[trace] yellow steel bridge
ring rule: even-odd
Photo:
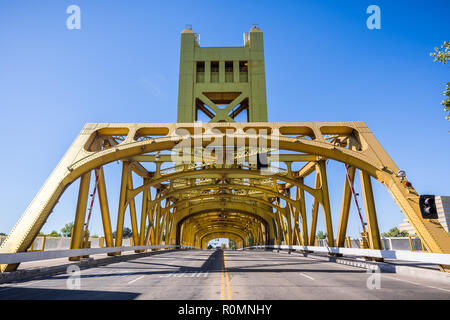
[[[364,213],[363,246],[372,249],[382,249],[372,183],[375,179],[384,185],[415,229],[427,250],[434,253],[450,253],[450,237],[436,220],[423,219],[419,206],[419,195],[405,177],[398,175],[399,169],[380,144],[364,122],[303,123],[299,122],[270,123],[267,118],[263,34],[256,25],[244,38],[244,46],[227,48],[201,47],[195,33],[189,27],[181,33],[178,123],[90,123],[86,125],[24,213],[0,248],[1,253],[24,252],[29,248],[66,188],[76,181],[80,182],[70,249],[86,248],[86,221],[91,179],[95,179],[100,207],[106,246],[121,247],[125,214],[130,213],[134,245],[182,244],[205,248],[210,240],[217,238],[230,238],[241,248],[250,245],[314,245],[320,206],[324,215],[328,247],[344,247],[355,176],[360,175]],[[122,162],[121,188],[117,215],[111,217],[103,167],[115,161]],[[337,161],[347,168],[341,182],[344,186],[340,214],[332,214],[329,194],[333,187],[327,180],[327,161]],[[2,272],[15,270],[18,264],[2,265]],[[304,179],[313,174],[316,182],[309,186]],[[141,194],[142,203],[138,212],[135,197]],[[305,197],[312,197],[312,208],[306,208]],[[337,233],[333,233],[333,224],[338,224]],[[141,178],[133,180],[133,173]]]

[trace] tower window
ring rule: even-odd
[[[205,80],[205,62],[203,61],[198,61],[196,65],[196,82],[204,82]]]
[[[219,62],[217,61],[212,61],[211,64],[211,82],[219,82]]]
[[[226,61],[225,64],[225,82],[232,82],[234,81],[233,76],[233,61]]]
[[[239,81],[242,82],[248,82],[248,61],[240,61],[239,64]]]

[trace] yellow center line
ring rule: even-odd
[[[228,300],[232,300],[231,287],[230,285],[228,273],[226,267],[226,263],[225,254],[223,250],[223,272],[225,274],[227,290],[228,298]],[[223,278],[223,274],[222,275],[222,280]]]
[[[221,300],[225,300],[225,290],[224,286],[225,288],[224,277],[224,265],[222,264],[221,281]]]

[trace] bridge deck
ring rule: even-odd
[[[248,299],[450,299],[450,283],[440,283],[412,278],[404,275],[380,273],[380,289],[368,289],[367,282],[371,274],[360,268],[328,262],[317,258],[284,253],[249,251],[177,251],[115,263],[99,267],[81,270],[80,289],[70,290],[67,286],[68,275],[56,275],[20,282],[0,285],[0,299],[180,299],[184,300],[231,299],[235,300]]]

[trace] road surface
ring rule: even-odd
[[[82,270],[77,273],[55,275],[26,281],[0,285],[0,299],[88,299],[124,299],[221,300],[274,299],[278,300],[333,299],[450,299],[450,283],[438,283],[390,273],[372,274],[363,269],[296,254],[254,251],[191,251],[169,252]]]

